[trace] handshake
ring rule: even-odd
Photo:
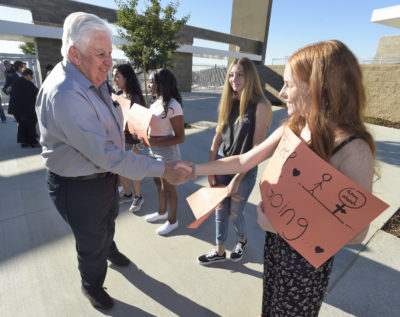
[[[194,167],[194,163],[189,162],[185,161],[169,161],[171,162],[166,162],[165,167],[164,173],[162,178],[166,179],[169,183],[173,185],[177,185],[185,183],[191,179],[195,179],[196,177]]]

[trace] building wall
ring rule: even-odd
[[[35,38],[35,45],[36,53],[39,64],[39,68],[41,72],[42,80],[45,78],[46,72],[46,66],[50,64],[54,66],[62,60],[61,49],[62,44],[61,40],[53,39],[39,38]]]
[[[400,33],[399,35],[395,35],[385,36],[380,37],[379,43],[377,49],[375,57],[377,58],[380,57],[399,57],[400,55]]]
[[[366,91],[367,105],[366,116],[384,119],[394,122],[400,122],[400,64],[362,64],[361,68],[363,75],[363,80]],[[283,100],[280,99],[278,95],[283,83],[283,79],[284,65],[268,65],[270,66],[258,67],[260,79],[267,92],[267,95],[273,104],[283,104]]]
[[[0,0],[0,5],[2,5],[16,8],[28,10],[32,13],[33,22],[36,24],[46,24],[62,26],[66,17],[71,13],[80,11],[83,12],[89,12],[107,20],[108,22],[113,23],[117,22],[117,18],[115,10],[94,5],[68,0],[25,0]]]
[[[186,92],[191,91],[192,79],[192,54],[176,52],[173,57],[174,68],[171,69],[175,76],[177,80],[177,84],[179,92]]]
[[[243,5],[242,1],[233,0],[233,11],[239,14],[232,22],[233,34],[228,34],[186,25],[182,27],[178,35],[180,43],[192,45],[194,38],[197,38],[231,44],[240,48],[241,51],[265,56],[266,39],[267,39],[272,0],[255,0],[252,6]],[[37,24],[55,26],[61,27],[66,17],[72,12],[78,11],[89,12],[95,14],[111,23],[117,22],[116,10],[111,9],[68,0],[0,0],[0,5],[2,5],[29,10],[32,14],[33,22]],[[61,42],[39,38],[35,38],[35,42],[37,55],[43,79],[44,77],[44,68],[47,64],[51,64],[55,65],[61,59],[60,50]],[[192,79],[192,54],[186,53],[176,53],[174,56],[175,68],[173,70],[178,80],[178,84],[181,91],[190,91]],[[244,35],[241,32],[243,25],[235,26],[241,20],[248,21],[249,17],[253,18],[257,14],[257,23],[251,23],[252,27],[247,29]]]
[[[366,115],[368,116],[380,118],[392,121],[393,122],[400,122],[400,64],[373,64],[369,65],[361,65],[364,79],[364,84],[366,88],[367,100],[367,108]]]

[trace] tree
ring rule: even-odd
[[[22,44],[21,44],[18,46],[21,51],[25,54],[31,55],[35,55],[36,54],[35,50],[34,43],[30,42],[26,42]]]
[[[170,3],[163,9],[160,4],[160,0],[150,0],[141,15],[137,8],[139,0],[115,0],[118,7],[117,13],[118,21],[115,25],[119,26],[118,33],[121,39],[125,40],[126,44],[124,44],[120,47],[125,54],[132,63],[135,68],[141,68],[144,74],[146,95],[147,97],[147,88],[146,71],[173,66],[172,59],[173,54],[179,46],[178,41],[177,34],[180,29],[189,20],[189,14],[178,20],[175,16],[177,11],[178,3]]]

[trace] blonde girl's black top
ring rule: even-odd
[[[256,119],[256,110],[257,104],[249,103],[247,108],[242,118],[238,122],[237,119],[240,113],[240,100],[235,100],[228,118],[227,123],[221,131],[222,136],[222,140],[219,151],[221,153],[226,157],[245,153],[253,148],[253,141]]]

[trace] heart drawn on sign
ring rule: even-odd
[[[302,173],[296,168],[294,168],[292,172],[293,176],[298,176]]]
[[[324,249],[319,246],[316,246],[315,249],[315,253],[323,253],[324,251]]]

